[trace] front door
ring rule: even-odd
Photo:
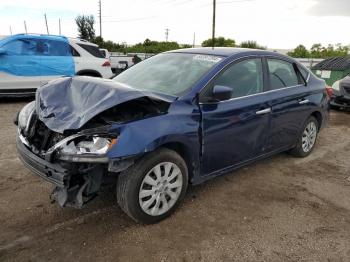
[[[10,91],[14,89],[18,90],[31,89],[35,89],[40,86],[41,80],[41,76],[40,59],[37,55],[37,43],[34,39],[25,38],[23,39],[16,39],[5,44],[0,48],[5,52],[0,55],[0,88],[2,92]]]
[[[268,132],[270,117],[270,109],[268,105],[269,98],[264,93],[264,82],[262,62],[261,58],[253,58],[237,62],[231,65],[221,73],[204,89],[200,95],[200,106],[202,114],[202,152],[201,175],[209,175],[254,158],[264,153],[267,133]],[[231,99],[225,101],[213,102],[208,99],[213,88],[218,85],[232,88]]]

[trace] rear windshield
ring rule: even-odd
[[[95,57],[102,58],[104,58],[103,54],[100,51],[98,47],[90,45],[82,44],[78,43],[79,46],[81,47],[89,53]]]

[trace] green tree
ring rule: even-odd
[[[180,45],[176,42],[164,42],[152,41],[148,39],[146,39],[143,43],[139,43],[129,47],[127,47],[127,52],[137,53],[139,52],[144,53],[142,52],[151,53],[158,53],[181,48],[180,47]]]
[[[265,47],[264,47],[258,44],[256,41],[249,40],[247,41],[243,41],[240,45],[240,47],[244,48],[259,49],[265,50],[267,48]]]
[[[214,38],[214,46],[217,47],[236,47],[235,40],[229,38],[225,39],[224,37],[217,37],[219,38]],[[211,38],[208,39],[202,42],[202,46],[205,47],[212,47],[213,45],[213,39]]]
[[[179,47],[184,48],[192,48],[193,46],[189,44],[183,44]]]
[[[95,21],[93,16],[91,15],[78,15],[75,20],[78,28],[79,36],[82,39],[84,39],[88,41],[94,41],[95,37],[95,32],[94,25]]]
[[[306,58],[310,57],[310,53],[306,48],[304,45],[300,45],[296,47],[292,52],[288,52],[288,55],[292,57],[299,58]]]

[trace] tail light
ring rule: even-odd
[[[110,61],[106,60],[108,61],[106,61],[101,65],[104,67],[110,67],[111,65]]]
[[[328,96],[331,97],[333,96],[333,90],[330,86],[326,86],[326,91]]]

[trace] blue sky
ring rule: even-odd
[[[309,47],[314,43],[331,44],[343,43],[350,44],[350,34],[346,33],[350,20],[350,1],[344,0],[217,0],[217,24],[216,31],[218,35],[235,39],[238,43],[245,40],[255,40],[267,47],[285,49],[292,48],[301,43]],[[165,28],[170,28],[169,40],[192,44],[194,31],[196,35],[196,45],[211,36],[212,11],[211,0],[130,0],[126,1],[110,0],[102,0],[103,37],[108,40],[132,44],[143,41],[147,38],[160,41],[165,39]],[[34,33],[46,33],[43,13],[47,14],[50,33],[58,35],[58,19],[61,18],[62,33],[67,36],[77,36],[77,31],[74,19],[78,14],[93,14],[97,19],[98,5],[98,0],[61,0],[57,1],[23,0],[0,0],[0,35],[6,35],[10,33],[10,25],[13,33],[24,33],[23,21],[26,20],[28,31]],[[96,33],[99,34],[99,24],[96,24]]]

